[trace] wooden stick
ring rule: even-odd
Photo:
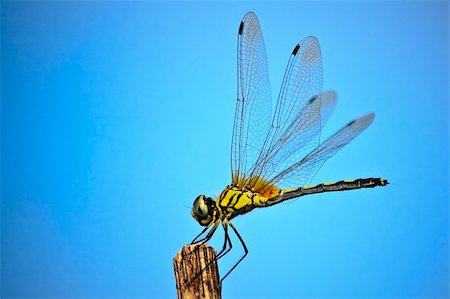
[[[221,288],[217,263],[216,259],[216,252],[213,248],[204,244],[202,245],[189,245],[183,246],[182,250],[176,254],[173,260],[174,270],[176,282],[177,294],[179,299],[192,299],[196,298],[209,299],[221,299]]]

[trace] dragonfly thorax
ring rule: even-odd
[[[217,205],[223,216],[221,216],[230,220],[235,217],[246,213],[254,209],[254,208],[267,206],[267,203],[269,198],[253,190],[239,187],[235,185],[230,185],[220,194],[217,200]]]
[[[202,194],[197,197],[194,201],[192,211],[192,216],[198,221],[200,225],[204,226],[208,226],[212,222],[217,219],[218,215],[220,215],[220,211],[217,209],[215,200]]]

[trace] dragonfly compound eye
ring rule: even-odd
[[[209,198],[204,195],[199,195],[195,200],[193,206],[192,212],[192,216],[203,226],[205,226],[209,224],[213,220],[214,208],[214,200],[211,198]]]
[[[197,217],[196,218],[204,219],[205,218],[208,216],[208,207],[205,201],[206,198],[205,195],[201,195],[197,197],[194,202],[193,211]]]

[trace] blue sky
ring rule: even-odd
[[[192,203],[197,194],[217,195],[230,181],[230,142],[236,92],[236,34],[242,16],[249,10],[257,13],[265,37],[273,95],[277,95],[286,63],[295,44],[307,35],[315,35],[321,44],[324,70],[324,90],[337,90],[338,104],[323,133],[325,137],[356,117],[372,111],[378,115],[370,128],[325,164],[312,182],[317,183],[364,177],[384,177],[392,183],[389,187],[316,195],[238,217],[234,222],[250,251],[247,259],[224,281],[223,298],[447,298],[449,290],[449,245],[448,222],[449,174],[448,122],[449,102],[449,39],[448,2],[253,2],[245,3],[176,2],[2,2],[1,117],[2,154],[1,165],[1,296],[5,298],[172,298],[176,296],[172,262],[175,253],[202,229],[189,214]],[[234,250],[218,264],[223,273],[243,254],[236,237]],[[224,236],[218,231],[211,244],[220,247]]]

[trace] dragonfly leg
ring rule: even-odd
[[[219,253],[217,254],[215,259],[213,260],[216,261],[217,261],[224,256],[232,249],[232,245],[231,240],[229,236],[228,229],[228,223],[227,221],[223,221],[222,224],[224,231],[225,236],[224,241],[223,247]],[[214,261],[210,261],[203,269],[201,269],[200,273],[196,275],[196,276],[193,280],[197,279],[198,276],[210,266],[213,262]],[[216,225],[213,229],[215,230],[217,227]],[[227,245],[228,243],[229,247],[227,249]]]
[[[201,243],[195,249],[190,252],[185,255],[187,255],[191,254],[200,248],[200,246],[204,244],[211,239],[212,236],[220,223],[220,219],[218,219],[214,224],[214,225],[205,237],[197,241],[192,243],[195,244]],[[200,277],[201,273],[207,269],[212,263],[217,261],[218,260],[217,255],[212,262],[211,260],[204,268],[203,267],[195,277],[185,286],[187,287],[194,281]],[[223,248],[224,247],[221,251],[221,252],[225,250],[227,241],[228,234],[226,232],[226,234],[225,240]],[[194,241],[206,231],[209,227],[209,226],[201,232],[194,240]]]
[[[207,229],[209,229],[212,223],[209,225],[204,229],[202,231],[199,235],[197,235],[191,243],[191,245],[196,244],[198,244],[198,246],[193,249],[195,250],[189,251],[191,252],[185,254],[184,256],[190,255],[191,254],[197,250],[198,250],[199,247],[209,241],[217,228],[220,222],[220,219],[218,219],[215,223],[214,221],[214,225],[205,237],[201,239],[197,240]]]
[[[222,222],[222,225],[224,229],[225,238],[224,240],[224,244],[222,249],[217,255],[216,260],[218,260],[224,256],[232,249],[232,245],[231,240],[228,233],[228,223],[226,222]],[[228,250],[227,247],[227,243],[229,246]]]
[[[238,265],[247,255],[248,254],[248,250],[245,244],[245,243],[235,227],[230,221],[229,224],[239,239],[243,247],[245,253],[244,254],[238,261],[226,274],[221,280],[221,283]],[[231,246],[231,241],[230,244]]]
[[[205,227],[192,241],[191,244],[195,244],[196,243],[200,241],[196,241],[200,236],[204,234],[205,231],[209,229],[210,226]]]
[[[213,222],[204,229],[202,231],[199,235],[197,235],[191,243],[191,244],[202,243],[199,245],[202,245],[211,239],[212,236],[220,223],[220,219],[219,219],[215,221],[217,222]],[[206,230],[208,230],[213,223],[214,223],[214,226],[212,228],[204,238],[197,240]]]

